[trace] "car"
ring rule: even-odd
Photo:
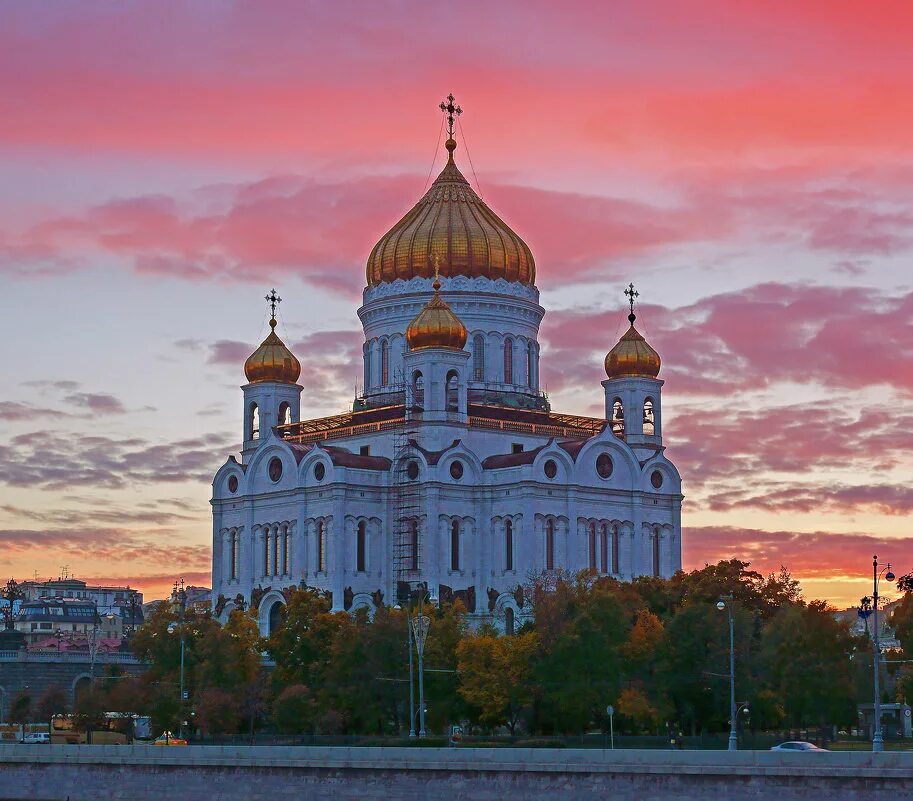
[[[18,741],[22,744],[50,744],[50,735],[46,732],[33,732],[25,734],[23,738]]]
[[[803,741],[788,741],[771,747],[771,751],[811,752],[827,752],[827,749],[817,746],[812,743]]]
[[[160,746],[184,746],[188,745],[187,740],[177,737],[166,731],[162,733],[159,737],[154,740],[153,745]]]

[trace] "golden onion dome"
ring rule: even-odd
[[[656,377],[661,367],[661,360],[659,355],[646,341],[634,326],[635,316],[632,311],[628,318],[630,322],[630,327],[615,346],[606,354],[604,365],[606,373],[609,378],[614,378],[626,376],[641,377]]]
[[[457,276],[499,278],[531,285],[535,282],[535,264],[531,251],[524,241],[484,203],[458,169],[452,157],[457,144],[452,136],[445,143],[449,155],[447,164],[422,199],[378,241],[368,258],[366,276],[368,286],[417,277],[431,277],[430,266],[434,256],[438,256],[445,267],[442,274],[449,277]]]
[[[250,383],[271,381],[294,384],[300,376],[301,368],[300,362],[285,345],[276,333],[275,329],[277,322],[274,317],[269,320],[271,332],[262,343],[246,361],[244,366],[245,374]]]
[[[467,331],[464,325],[440,295],[440,282],[436,277],[433,285],[434,293],[431,299],[408,326],[406,332],[406,339],[409,349],[413,351],[431,348],[443,348],[457,350],[462,350],[467,340]]]

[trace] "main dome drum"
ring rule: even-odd
[[[420,277],[430,278],[433,274],[432,265],[436,257],[441,262],[441,276],[483,277],[533,285],[535,281],[535,264],[531,251],[524,241],[482,201],[456,166],[453,157],[456,143],[451,137],[445,144],[449,154],[447,164],[422,199],[388,232],[375,245],[367,261],[366,278],[368,286]]]

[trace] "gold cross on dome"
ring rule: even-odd
[[[451,92],[446,98],[446,102],[442,101],[438,107],[447,115],[448,130],[449,138],[453,138],[454,115],[458,116],[462,114],[462,110],[460,106],[454,104],[455,98]]]
[[[635,315],[634,314],[634,308],[635,298],[639,297],[639,292],[635,290],[633,283],[630,283],[628,288],[624,290],[624,294],[628,297],[630,306],[629,320],[633,323]]]
[[[275,320],[275,314],[277,305],[282,301],[281,297],[276,293],[275,289],[272,289],[270,293],[264,298],[269,304],[271,308],[271,318]]]

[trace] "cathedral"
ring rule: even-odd
[[[489,622],[509,634],[532,614],[524,589],[535,576],[585,570],[626,581],[642,575],[670,576],[681,567],[681,479],[663,447],[660,357],[635,328],[634,287],[628,287],[630,327],[605,357],[605,415],[597,418],[556,412],[540,388],[539,326],[545,314],[536,285],[536,264],[528,245],[477,195],[456,165],[453,119],[460,111],[451,98],[441,106],[448,119],[447,164],[419,202],[376,243],[368,258],[360,317],[364,333],[363,391],[346,414],[303,420],[299,362],[276,333],[275,292],[271,293],[271,332],[244,364],[242,459],[230,455],[213,479],[213,612],[222,620],[238,605],[255,610],[264,635],[280,621],[289,587],[306,585],[327,591],[335,610],[373,609],[421,594],[431,602],[461,600],[474,622]]]

